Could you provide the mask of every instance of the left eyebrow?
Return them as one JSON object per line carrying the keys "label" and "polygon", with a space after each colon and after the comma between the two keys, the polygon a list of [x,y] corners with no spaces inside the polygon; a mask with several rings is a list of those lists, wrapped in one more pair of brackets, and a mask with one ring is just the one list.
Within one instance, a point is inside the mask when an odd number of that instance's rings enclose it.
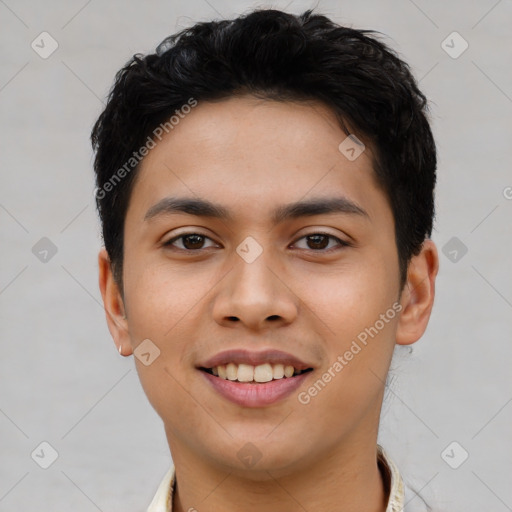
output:
{"label": "left eyebrow", "polygon": [[[272,213],[271,218],[274,226],[287,220],[324,214],[334,214],[338,213],[358,215],[369,220],[369,215],[362,207],[345,197],[331,197],[327,198],[316,198],[304,201],[300,201],[277,207]],[[163,215],[182,213],[202,217],[215,218],[227,221],[234,221],[235,215],[223,206],[203,199],[183,197],[166,197],[151,207],[145,214],[144,221]]]}
{"label": "left eyebrow", "polygon": [[273,213],[272,220],[274,224],[278,224],[287,220],[324,214],[335,214],[339,213],[346,214],[353,214],[370,219],[368,213],[359,205],[345,197],[331,197],[329,198],[316,198],[309,200],[292,203],[278,207]]}

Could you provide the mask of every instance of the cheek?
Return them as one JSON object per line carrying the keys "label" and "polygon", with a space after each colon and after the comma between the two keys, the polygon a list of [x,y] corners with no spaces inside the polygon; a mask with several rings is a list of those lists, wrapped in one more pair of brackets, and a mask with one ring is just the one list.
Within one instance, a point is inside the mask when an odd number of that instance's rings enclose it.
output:
{"label": "cheek", "polygon": [[[189,380],[191,376],[190,340],[197,336],[197,316],[201,309],[202,301],[207,300],[206,293],[214,284],[215,280],[204,279],[196,273],[172,270],[169,262],[141,265],[137,267],[132,263],[126,266],[125,295],[128,312],[130,335],[137,369],[142,386],[150,402],[162,417],[166,417],[178,408],[184,407],[190,398],[182,391],[190,387]],[[145,340],[150,340],[157,348],[158,356],[147,367],[137,356],[137,347]]]}
{"label": "cheek", "polygon": [[363,256],[322,274],[317,273],[295,281],[294,290],[305,305],[303,312],[303,317],[308,317],[321,328],[323,335],[331,340],[338,340],[333,342],[335,347],[342,348],[347,341],[355,337],[366,327],[373,325],[377,319],[389,309],[398,297],[398,275],[393,267],[391,272],[385,260],[377,258],[367,258]]}
{"label": "cheek", "polygon": [[160,344],[164,343],[173,333],[180,320],[187,315],[195,303],[200,300],[202,287],[190,281],[183,272],[173,271],[167,262],[154,264],[142,263],[138,265],[127,265],[127,270],[125,284],[125,295],[131,322],[130,327],[133,342],[147,338],[158,340]]}
{"label": "cheek", "polygon": [[309,295],[304,295],[304,301],[315,314],[312,320],[318,327],[328,357],[312,388],[300,390],[305,392],[304,401],[310,400],[316,414],[334,419],[340,416],[340,411],[354,411],[354,418],[362,415],[370,403],[377,399],[384,385],[395,342],[395,336],[398,317],[398,267],[392,265],[382,252],[379,257],[363,256],[355,263],[310,281],[317,284],[309,289]]}

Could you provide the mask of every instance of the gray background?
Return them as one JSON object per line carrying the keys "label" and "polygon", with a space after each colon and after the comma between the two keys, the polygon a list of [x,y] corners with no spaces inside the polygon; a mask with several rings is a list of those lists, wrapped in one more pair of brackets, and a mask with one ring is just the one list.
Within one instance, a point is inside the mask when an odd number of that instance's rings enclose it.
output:
{"label": "gray background", "polygon": [[[0,110],[1,114],[0,189],[1,256],[0,267],[1,390],[0,395],[0,511],[28,510],[125,511],[145,510],[171,461],[161,421],[143,395],[132,358],[120,358],[107,329],[98,288],[96,255],[102,243],[93,198],[94,185],[89,134],[117,70],[135,53],[152,51],[165,36],[196,21],[233,16],[258,5],[285,8],[296,14],[316,4],[289,0],[267,4],[210,0],[132,2],[85,0],[43,2],[0,0]],[[440,509],[452,511],[512,510],[511,372],[512,338],[512,242],[510,223],[512,216],[511,130],[512,98],[512,4],[511,0],[450,1],[405,0],[324,2],[317,3],[319,10],[342,24],[379,30],[409,64],[431,102],[433,127],[439,150],[436,229],[433,236],[441,255],[436,301],[429,327],[410,355],[398,353],[383,410],[380,440],[410,483]],[[42,31],[48,31],[60,47],[45,60],[30,47]],[[456,30],[470,46],[457,58],[450,57],[441,43]],[[44,440],[58,452],[58,459],[46,470],[37,465],[50,455],[30,457]],[[58,250],[44,257],[36,243],[46,236]],[[462,48],[462,41],[449,37],[452,54]],[[466,450],[469,458],[454,470],[461,461]]]}

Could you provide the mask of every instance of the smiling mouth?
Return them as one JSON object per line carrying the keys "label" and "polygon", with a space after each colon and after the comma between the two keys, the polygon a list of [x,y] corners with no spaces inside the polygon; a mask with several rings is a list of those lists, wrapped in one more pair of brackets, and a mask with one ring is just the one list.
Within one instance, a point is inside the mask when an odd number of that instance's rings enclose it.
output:
{"label": "smiling mouth", "polygon": [[229,363],[225,365],[221,365],[211,368],[199,367],[200,370],[221,379],[237,382],[251,384],[256,384],[265,383],[277,380],[285,379],[289,379],[314,370],[310,368],[299,370],[290,365],[264,363],[260,365],[256,366],[245,364],[239,364]]}

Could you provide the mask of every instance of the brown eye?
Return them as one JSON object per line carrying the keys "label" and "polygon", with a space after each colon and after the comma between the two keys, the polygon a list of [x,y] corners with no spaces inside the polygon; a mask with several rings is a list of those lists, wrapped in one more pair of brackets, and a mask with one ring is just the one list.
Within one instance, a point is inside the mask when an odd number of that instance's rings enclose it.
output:
{"label": "brown eye", "polygon": [[317,249],[324,249],[328,246],[329,242],[329,237],[325,235],[315,234],[317,235],[308,235],[306,238],[308,239],[308,243],[311,243],[310,248]]}
{"label": "brown eye", "polygon": [[306,240],[306,245],[305,249],[309,249],[318,252],[329,252],[332,250],[336,250],[336,247],[332,247],[332,246],[328,249],[326,249],[329,245],[331,239],[337,242],[338,248],[343,247],[349,246],[350,244],[338,238],[328,234],[324,233],[314,233],[303,237],[299,240]]}
{"label": "brown eye", "polygon": [[[203,235],[196,233],[186,233],[172,239],[165,243],[164,242],[164,246],[169,247],[175,248],[187,251],[197,251],[205,248],[204,246],[205,240],[210,240],[209,238]],[[175,242],[181,240],[181,247],[175,245]]]}

